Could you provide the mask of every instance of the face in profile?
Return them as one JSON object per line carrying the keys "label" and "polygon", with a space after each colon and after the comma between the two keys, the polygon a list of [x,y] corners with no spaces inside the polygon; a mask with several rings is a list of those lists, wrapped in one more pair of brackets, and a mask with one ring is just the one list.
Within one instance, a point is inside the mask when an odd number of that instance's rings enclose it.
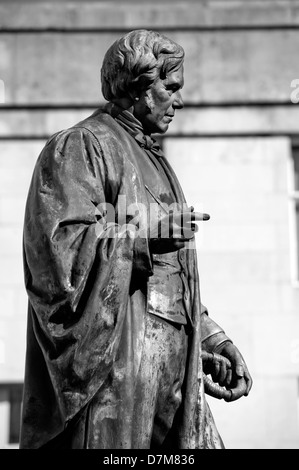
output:
{"label": "face in profile", "polygon": [[165,133],[167,130],[175,114],[175,110],[183,108],[183,102],[180,91],[184,84],[184,70],[182,64],[179,69],[168,73],[164,79],[160,78],[156,79],[154,83],[146,90],[142,93],[134,107],[134,116],[142,123],[145,133],[149,134],[154,133]]}

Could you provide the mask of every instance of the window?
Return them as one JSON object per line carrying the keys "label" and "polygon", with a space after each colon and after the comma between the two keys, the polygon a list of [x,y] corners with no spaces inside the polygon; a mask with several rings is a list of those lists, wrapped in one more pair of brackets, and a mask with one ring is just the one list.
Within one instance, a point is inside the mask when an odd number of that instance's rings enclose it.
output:
{"label": "window", "polygon": [[291,276],[292,282],[295,287],[299,287],[299,139],[293,142],[292,158],[290,163],[289,176],[289,196],[290,228],[290,246],[291,250],[290,254],[291,258]]}
{"label": "window", "polygon": [[5,426],[7,430],[8,442],[0,443],[3,444],[15,445],[19,443],[20,423],[21,415],[22,395],[23,385],[19,383],[2,383],[0,386],[0,401],[7,405],[8,409],[7,418],[1,424],[1,426]]}

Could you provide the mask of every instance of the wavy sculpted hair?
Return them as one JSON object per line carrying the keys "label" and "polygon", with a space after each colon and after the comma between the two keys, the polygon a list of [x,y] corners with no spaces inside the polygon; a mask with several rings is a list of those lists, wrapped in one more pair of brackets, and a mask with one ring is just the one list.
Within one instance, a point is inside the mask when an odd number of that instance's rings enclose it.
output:
{"label": "wavy sculpted hair", "polygon": [[182,47],[163,35],[153,31],[143,30],[134,30],[114,42],[105,54],[101,70],[102,94],[107,101],[114,101],[121,98],[132,96],[132,94],[146,89],[159,77],[163,79],[169,72],[177,70],[183,62],[184,58],[184,51]]}

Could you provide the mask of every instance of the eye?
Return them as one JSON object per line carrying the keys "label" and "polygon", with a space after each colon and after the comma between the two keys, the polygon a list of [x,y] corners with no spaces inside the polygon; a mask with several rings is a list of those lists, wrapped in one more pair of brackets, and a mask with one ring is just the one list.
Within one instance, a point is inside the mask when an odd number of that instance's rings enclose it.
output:
{"label": "eye", "polygon": [[171,95],[180,89],[181,88],[177,85],[168,85],[167,84],[166,89],[169,93]]}

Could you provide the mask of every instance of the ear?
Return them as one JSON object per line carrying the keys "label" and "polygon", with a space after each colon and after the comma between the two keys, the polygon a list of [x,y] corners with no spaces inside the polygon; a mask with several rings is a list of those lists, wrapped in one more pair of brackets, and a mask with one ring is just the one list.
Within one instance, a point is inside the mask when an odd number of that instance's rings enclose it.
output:
{"label": "ear", "polygon": [[140,100],[139,99],[139,98],[137,90],[135,89],[136,90],[128,91],[128,97],[132,102],[133,105]]}

